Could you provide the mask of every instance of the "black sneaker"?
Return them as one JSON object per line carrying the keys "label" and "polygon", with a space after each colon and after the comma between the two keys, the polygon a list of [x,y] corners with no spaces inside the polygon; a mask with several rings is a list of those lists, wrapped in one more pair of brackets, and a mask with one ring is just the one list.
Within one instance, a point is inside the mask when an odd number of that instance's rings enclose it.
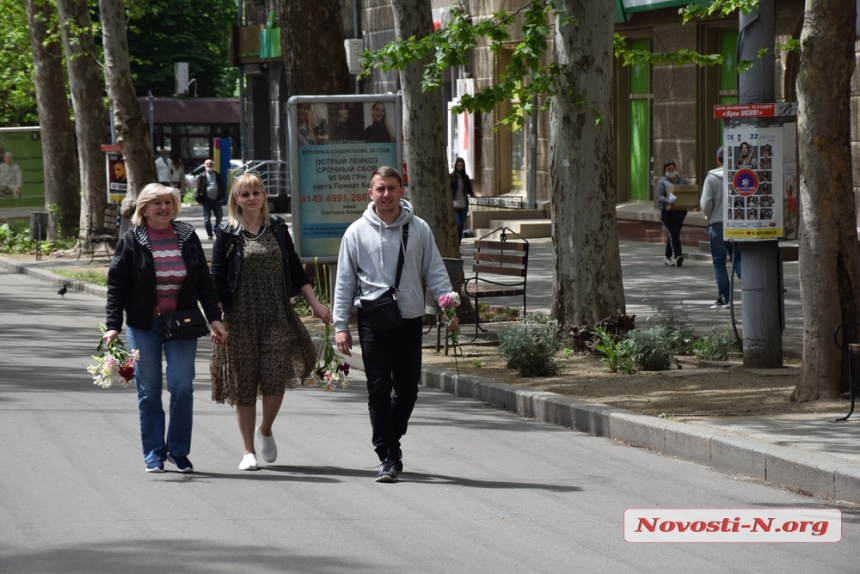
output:
{"label": "black sneaker", "polygon": [[167,461],[173,464],[177,467],[177,471],[181,473],[189,473],[193,472],[193,466],[191,462],[187,456],[175,456],[168,453]]}
{"label": "black sneaker", "polygon": [[675,261],[675,265],[678,267],[682,267],[684,261],[684,257],[681,255],[682,256],[678,256]]}
{"label": "black sneaker", "polygon": [[392,461],[397,472],[399,474],[403,472],[402,450],[398,448],[396,452],[392,453]]}
{"label": "black sneaker", "polygon": [[721,296],[716,302],[710,305],[710,309],[724,309],[729,307],[729,304],[725,302],[725,301]]}
{"label": "black sneaker", "polygon": [[398,472],[393,461],[387,457],[382,463],[382,467],[376,479],[376,482],[392,483],[397,481]]}

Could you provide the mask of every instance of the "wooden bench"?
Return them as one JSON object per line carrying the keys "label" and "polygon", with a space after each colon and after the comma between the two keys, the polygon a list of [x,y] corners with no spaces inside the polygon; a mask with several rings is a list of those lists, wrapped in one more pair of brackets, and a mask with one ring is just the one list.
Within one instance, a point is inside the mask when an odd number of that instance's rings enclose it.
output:
{"label": "wooden bench", "polygon": [[105,209],[102,227],[97,227],[91,222],[90,227],[85,233],[83,237],[78,239],[78,261],[85,246],[90,250],[91,259],[89,259],[92,264],[97,244],[102,244],[109,258],[112,256],[111,248],[114,247],[118,239],[118,234],[120,226],[120,205],[117,203],[109,203]]}
{"label": "wooden bench", "polygon": [[[523,317],[526,312],[526,297],[529,242],[507,227],[501,227],[474,241],[474,262],[473,266],[474,276],[465,280],[464,289],[467,295],[474,301],[475,317],[475,339],[479,330],[487,331],[480,326],[480,300],[484,298],[508,296],[523,296]],[[516,240],[510,241],[508,236],[513,236]]]}

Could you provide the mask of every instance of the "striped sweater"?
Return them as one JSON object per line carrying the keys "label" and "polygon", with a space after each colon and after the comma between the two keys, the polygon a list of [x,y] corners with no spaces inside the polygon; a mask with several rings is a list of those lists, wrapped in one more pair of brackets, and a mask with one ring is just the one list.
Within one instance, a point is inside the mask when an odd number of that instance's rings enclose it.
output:
{"label": "striped sweater", "polygon": [[162,312],[168,312],[176,310],[179,292],[187,274],[187,269],[183,260],[178,236],[172,224],[165,229],[161,230],[147,226],[147,233],[149,237],[156,278],[157,307]]}

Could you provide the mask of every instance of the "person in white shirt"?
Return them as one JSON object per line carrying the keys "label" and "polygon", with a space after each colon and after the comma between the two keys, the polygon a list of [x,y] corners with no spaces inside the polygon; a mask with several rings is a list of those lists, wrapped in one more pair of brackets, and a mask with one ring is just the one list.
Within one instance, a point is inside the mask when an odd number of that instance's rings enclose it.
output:
{"label": "person in white shirt", "polygon": [[169,150],[162,148],[160,151],[160,157],[155,160],[155,164],[157,171],[158,182],[165,186],[169,187],[172,186],[172,167],[169,155]]}
{"label": "person in white shirt", "polygon": [[4,156],[4,162],[0,164],[0,197],[2,197],[8,192],[13,194],[16,198],[21,196],[21,190],[23,183],[22,174],[19,166],[12,162],[14,158],[12,152],[6,152]]}

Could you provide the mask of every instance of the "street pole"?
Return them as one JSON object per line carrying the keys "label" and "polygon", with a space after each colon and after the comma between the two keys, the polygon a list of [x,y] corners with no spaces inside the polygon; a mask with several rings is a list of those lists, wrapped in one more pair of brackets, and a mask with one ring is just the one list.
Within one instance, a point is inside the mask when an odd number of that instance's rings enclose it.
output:
{"label": "street pole", "polygon": [[[783,299],[781,275],[782,265],[778,241],[752,241],[742,243],[743,357],[743,366],[755,368],[777,368],[783,366],[782,332],[783,328]],[[752,68],[738,76],[738,92],[740,104],[775,102],[774,67],[774,0],[761,0],[758,10],[745,15],[741,14],[739,23],[738,58],[754,62]],[[760,58],[758,52],[766,48],[767,54]]]}

